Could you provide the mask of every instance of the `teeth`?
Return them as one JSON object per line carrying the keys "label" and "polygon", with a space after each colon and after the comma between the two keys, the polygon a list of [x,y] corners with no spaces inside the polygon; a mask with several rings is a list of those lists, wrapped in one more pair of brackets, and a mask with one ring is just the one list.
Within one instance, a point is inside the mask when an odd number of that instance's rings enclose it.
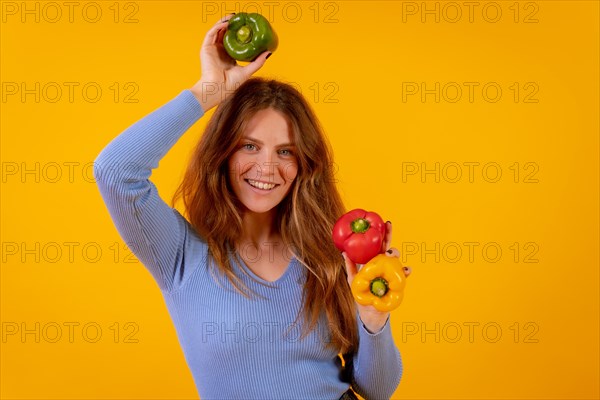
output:
{"label": "teeth", "polygon": [[248,181],[251,185],[260,189],[267,190],[273,189],[276,185],[274,184],[266,184],[264,183],[251,180],[248,180]]}

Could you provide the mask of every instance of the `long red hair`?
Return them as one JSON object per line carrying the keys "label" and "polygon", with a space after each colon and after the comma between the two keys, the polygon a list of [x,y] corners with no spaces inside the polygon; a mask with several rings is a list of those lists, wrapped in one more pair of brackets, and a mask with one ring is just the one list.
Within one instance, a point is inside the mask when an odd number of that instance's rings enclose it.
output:
{"label": "long red hair", "polygon": [[246,295],[246,287],[233,271],[229,256],[242,231],[242,208],[231,187],[228,178],[228,160],[241,141],[245,126],[257,111],[270,107],[286,116],[291,125],[298,166],[298,173],[287,195],[278,205],[276,222],[285,245],[294,251],[296,259],[309,271],[304,285],[302,314],[305,320],[303,337],[315,328],[322,313],[326,316],[331,335],[328,345],[342,353],[354,352],[358,345],[358,333],[355,303],[348,284],[343,259],[333,243],[331,234],[334,223],[346,211],[335,184],[331,147],[314,112],[300,92],[291,85],[275,80],[254,77],[247,80],[217,107],[193,153],[183,179],[172,199],[173,208],[179,197],[183,198],[186,216],[193,227],[208,243],[212,260],[220,271],[230,280],[236,289]]}

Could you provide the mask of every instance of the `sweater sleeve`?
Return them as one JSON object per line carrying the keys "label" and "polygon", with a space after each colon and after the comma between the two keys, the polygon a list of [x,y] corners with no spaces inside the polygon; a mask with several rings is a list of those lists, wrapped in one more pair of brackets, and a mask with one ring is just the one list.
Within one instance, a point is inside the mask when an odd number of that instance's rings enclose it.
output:
{"label": "sweater sleeve", "polygon": [[199,103],[190,90],[184,90],[166,104],[136,122],[116,137],[99,153],[94,162],[94,175],[97,186],[118,232],[131,250],[151,273],[161,289],[167,291],[175,290],[192,271],[184,271],[184,266],[190,268],[190,263],[185,263],[183,258],[193,256],[186,252],[190,246],[193,229],[187,220],[175,209],[166,204],[159,195],[156,186],[149,179],[153,169],[157,168],[160,161],[178,140],[204,113]]}
{"label": "sweater sleeve", "polygon": [[391,330],[389,317],[384,326],[379,332],[371,333],[366,329],[359,316],[357,316],[359,327],[359,344],[358,349],[353,358],[353,370],[352,387],[354,391],[367,400],[382,399],[390,399],[400,382],[403,370],[401,355],[394,342]]}

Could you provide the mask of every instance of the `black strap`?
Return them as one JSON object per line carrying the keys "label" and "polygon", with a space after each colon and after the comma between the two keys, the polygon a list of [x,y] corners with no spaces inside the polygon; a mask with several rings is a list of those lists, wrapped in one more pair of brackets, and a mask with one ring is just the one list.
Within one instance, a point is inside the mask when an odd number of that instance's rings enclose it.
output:
{"label": "black strap", "polygon": [[353,353],[351,352],[349,353],[343,353],[344,365],[343,369],[340,364],[341,371],[340,369],[340,378],[342,382],[345,382],[350,384],[352,382],[353,368]]}

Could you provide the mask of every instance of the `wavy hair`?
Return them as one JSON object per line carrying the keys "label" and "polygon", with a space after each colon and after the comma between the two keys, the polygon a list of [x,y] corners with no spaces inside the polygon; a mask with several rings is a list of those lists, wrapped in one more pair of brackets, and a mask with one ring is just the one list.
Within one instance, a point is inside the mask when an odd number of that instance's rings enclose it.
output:
{"label": "wavy hair", "polygon": [[334,223],[346,211],[335,184],[332,151],[315,113],[299,91],[289,84],[271,79],[254,77],[247,80],[216,108],[193,152],[183,179],[172,198],[172,207],[181,196],[189,222],[207,242],[212,263],[227,277],[235,288],[248,297],[247,288],[232,269],[229,255],[242,231],[242,206],[232,189],[228,177],[228,160],[239,145],[248,122],[258,111],[268,108],[278,111],[288,119],[292,129],[292,139],[296,147],[298,172],[290,190],[277,207],[276,223],[285,245],[289,247],[307,272],[303,290],[303,304],[301,312],[304,318],[302,338],[315,328],[324,312],[331,335],[327,345],[342,353],[353,353],[358,347],[358,334],[355,303],[348,284],[343,259],[333,243],[331,234]]}

